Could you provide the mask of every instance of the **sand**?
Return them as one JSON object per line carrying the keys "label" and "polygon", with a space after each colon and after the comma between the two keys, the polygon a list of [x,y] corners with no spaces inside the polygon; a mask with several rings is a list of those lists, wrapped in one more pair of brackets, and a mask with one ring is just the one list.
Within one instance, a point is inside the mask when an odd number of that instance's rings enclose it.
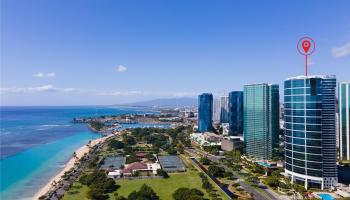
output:
{"label": "sand", "polygon": [[61,178],[64,174],[66,172],[70,170],[74,167],[75,162],[77,161],[87,153],[89,152],[89,147],[90,146],[91,147],[96,145],[101,142],[105,141],[105,140],[114,135],[109,135],[109,136],[101,138],[96,139],[91,141],[90,144],[89,146],[86,144],[75,151],[76,155],[76,157],[72,157],[66,164],[64,168],[55,176],[44,186],[36,193],[32,199],[34,200],[35,199],[36,200],[41,196],[46,194],[52,188],[52,184],[55,182],[59,182],[62,178]]}

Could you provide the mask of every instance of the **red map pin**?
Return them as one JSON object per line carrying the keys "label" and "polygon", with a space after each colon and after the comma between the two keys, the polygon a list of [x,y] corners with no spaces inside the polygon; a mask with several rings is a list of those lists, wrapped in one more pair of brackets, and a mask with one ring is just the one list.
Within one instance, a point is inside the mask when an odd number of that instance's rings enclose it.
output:
{"label": "red map pin", "polygon": [[315,43],[312,38],[308,37],[303,37],[298,41],[297,48],[300,54],[304,55],[305,57],[305,71],[306,77],[308,74],[308,56],[312,54],[315,50],[316,46]]}
{"label": "red map pin", "polygon": [[311,42],[308,40],[304,40],[302,43],[302,47],[306,54],[307,53],[308,53],[309,50],[311,46]]}

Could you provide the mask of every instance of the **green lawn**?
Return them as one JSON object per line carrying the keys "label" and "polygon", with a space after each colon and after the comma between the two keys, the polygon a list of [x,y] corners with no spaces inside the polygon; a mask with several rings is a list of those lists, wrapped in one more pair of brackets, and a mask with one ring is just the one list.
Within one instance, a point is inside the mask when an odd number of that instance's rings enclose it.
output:
{"label": "green lawn", "polygon": [[64,197],[63,196],[62,200],[82,200],[87,199],[86,196],[87,191],[88,193],[89,188],[86,186],[82,185],[78,182],[77,182],[73,184],[73,186],[68,190],[70,191],[65,192]]}
{"label": "green lawn", "polygon": [[[200,190],[204,193],[206,198],[210,198],[206,191],[202,189],[202,182],[197,168],[193,166],[191,162],[186,158],[183,155],[182,158],[188,168],[186,172],[178,173],[171,173],[169,178],[165,179],[146,179],[124,180],[117,180],[116,183],[121,186],[117,191],[118,194],[127,197],[132,191],[137,190],[144,184],[145,184],[153,188],[153,190],[157,193],[161,200],[169,200],[173,199],[172,194],[179,188],[184,187],[191,188],[195,188]],[[63,200],[87,200],[86,195],[87,191],[89,190],[87,186],[82,185],[77,181],[70,190],[65,193]],[[214,182],[209,179],[209,180],[213,185],[220,195],[223,200],[227,200],[229,199],[219,188]],[[113,193],[110,194],[110,199],[114,199]]]}
{"label": "green lawn", "polygon": [[161,199],[165,200],[169,200],[173,199],[172,195],[179,187],[195,188],[199,189],[206,193],[201,187],[202,183],[197,171],[189,171],[188,172],[182,173],[170,174],[170,178],[166,179],[149,179],[127,180],[117,180],[117,184],[121,186],[118,190],[118,194],[127,197],[132,191],[137,190],[144,184],[146,184],[153,188],[153,189],[158,195]]}
{"label": "green lawn", "polygon": [[[147,179],[125,180],[117,180],[117,184],[121,186],[117,191],[118,194],[127,197],[132,191],[137,190],[144,184],[146,184],[153,188],[153,189],[158,195],[162,200],[169,200],[173,199],[172,195],[178,188],[182,187],[193,188],[197,188],[205,193],[205,197],[209,198],[208,194],[201,187],[202,183],[197,171],[192,170],[188,170],[187,172],[182,173],[170,174],[170,177],[167,179]],[[82,185],[77,181],[69,191],[64,194],[63,200],[86,200],[86,194],[88,190],[88,187]],[[229,199],[226,197],[221,192],[223,199]],[[112,200],[114,195],[111,192],[110,196]]]}
{"label": "green lawn", "polygon": [[[187,172],[182,173],[170,174],[170,177],[167,179],[147,179],[125,180],[117,180],[117,184],[121,186],[117,191],[118,194],[127,197],[132,191],[137,190],[144,184],[146,184],[153,188],[153,189],[158,195],[163,200],[168,200],[172,199],[172,195],[176,189],[181,187],[196,188],[201,190],[206,193],[201,187],[202,183],[197,171],[188,170]],[[81,200],[86,199],[86,194],[88,190],[88,186],[82,186],[80,183],[76,182],[72,188],[67,192],[65,194],[63,200]],[[110,194],[110,197],[113,197],[113,194]]]}

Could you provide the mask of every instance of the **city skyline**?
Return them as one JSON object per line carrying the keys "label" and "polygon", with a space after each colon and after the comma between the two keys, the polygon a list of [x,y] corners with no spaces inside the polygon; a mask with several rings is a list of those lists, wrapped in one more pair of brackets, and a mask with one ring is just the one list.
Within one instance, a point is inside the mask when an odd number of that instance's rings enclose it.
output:
{"label": "city skyline", "polygon": [[[185,97],[195,97],[199,94],[205,92],[220,94],[224,91],[242,90],[243,85],[264,82],[273,82],[281,85],[286,78],[304,74],[304,58],[296,51],[296,43],[301,36],[312,36],[316,42],[316,52],[310,58],[310,74],[319,74],[336,75],[339,81],[348,80],[350,72],[350,15],[346,9],[350,4],[345,1],[328,3],[313,1],[295,3],[277,2],[267,5],[261,2],[250,3],[237,1],[214,4],[206,0],[198,4],[194,1],[178,2],[141,2],[137,4],[107,1],[103,5],[89,0],[82,4],[78,2],[34,2],[2,1],[1,70],[1,105],[107,105],[134,102],[158,98]],[[82,12],[75,13],[78,7]],[[301,12],[301,7],[308,12]]]}

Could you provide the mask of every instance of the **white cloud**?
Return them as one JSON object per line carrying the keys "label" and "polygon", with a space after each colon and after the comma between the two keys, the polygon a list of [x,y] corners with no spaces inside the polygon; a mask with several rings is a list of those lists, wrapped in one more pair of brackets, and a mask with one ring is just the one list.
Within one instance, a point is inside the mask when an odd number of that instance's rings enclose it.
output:
{"label": "white cloud", "polygon": [[167,92],[145,91],[132,90],[126,91],[120,91],[109,88],[98,89],[84,88],[62,87],[56,87],[50,84],[46,85],[33,87],[6,87],[0,88],[0,94],[21,93],[31,94],[42,93],[77,93],[82,94],[102,96],[121,97],[156,97],[154,98],[161,97],[194,97],[199,93],[195,92]]}
{"label": "white cloud", "polygon": [[331,50],[333,56],[337,58],[339,57],[343,57],[348,56],[350,55],[350,42],[346,44],[345,45],[340,47],[336,47]]}
{"label": "white cloud", "polygon": [[33,77],[40,78],[53,78],[57,75],[53,72],[47,73],[39,72],[35,74],[33,74]]}
{"label": "white cloud", "polygon": [[43,86],[28,88],[28,91],[41,92],[48,92],[57,91],[57,88],[53,87],[55,86],[49,85],[45,85]]}
{"label": "white cloud", "polygon": [[0,88],[0,92],[1,94],[8,93],[30,93],[49,92],[70,92],[77,91],[77,89],[73,88],[57,88],[50,84],[41,86],[33,87],[16,87]]}
{"label": "white cloud", "polygon": [[127,71],[127,68],[125,66],[121,65],[119,65],[116,69],[117,72],[120,73]]}

